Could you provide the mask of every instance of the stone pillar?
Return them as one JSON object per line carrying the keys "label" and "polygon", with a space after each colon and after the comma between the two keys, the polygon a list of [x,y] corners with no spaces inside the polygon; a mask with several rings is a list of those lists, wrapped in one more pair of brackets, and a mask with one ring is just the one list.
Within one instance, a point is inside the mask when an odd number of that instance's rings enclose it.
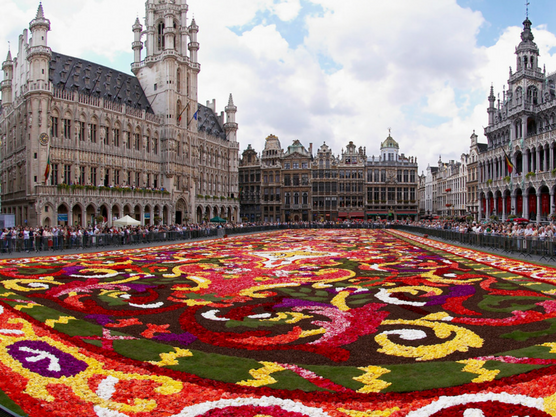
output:
{"label": "stone pillar", "polygon": [[523,171],[522,175],[526,175],[529,171],[529,149],[522,151],[522,163]]}
{"label": "stone pillar", "polygon": [[517,208],[516,206],[517,198],[515,194],[516,193],[512,193],[511,198],[511,212],[510,214],[516,215],[517,213]]}
{"label": "stone pillar", "polygon": [[554,215],[555,208],[554,193],[553,189],[550,189],[549,206],[549,215],[551,218],[553,214]]}
{"label": "stone pillar", "polygon": [[537,224],[540,223],[541,213],[542,213],[541,206],[541,193],[539,189],[537,189],[536,194],[537,201],[536,212],[536,222]]}
{"label": "stone pillar", "polygon": [[537,147],[535,153],[536,160],[535,163],[535,172],[540,171],[540,148]]}
{"label": "stone pillar", "polygon": [[550,170],[554,169],[554,142],[553,142],[549,145],[548,150],[549,148],[549,164],[547,170],[548,171],[552,171]]}
{"label": "stone pillar", "polygon": [[505,221],[507,216],[506,209],[506,197],[504,194],[502,197],[502,221]]}
{"label": "stone pillar", "polygon": [[548,157],[549,156],[548,154],[550,151],[550,147],[548,146],[543,146],[543,154],[544,160],[543,167],[543,171],[547,172],[550,171]]}
{"label": "stone pillar", "polygon": [[529,219],[529,213],[528,209],[529,205],[528,202],[529,196],[526,192],[526,194],[523,194],[523,205],[522,209],[523,217],[527,219]]}

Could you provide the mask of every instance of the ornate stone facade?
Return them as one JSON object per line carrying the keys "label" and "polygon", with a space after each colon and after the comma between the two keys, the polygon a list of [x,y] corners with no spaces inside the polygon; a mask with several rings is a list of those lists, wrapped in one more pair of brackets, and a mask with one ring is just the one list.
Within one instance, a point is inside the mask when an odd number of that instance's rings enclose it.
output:
{"label": "ornate stone facade", "polygon": [[[10,51],[2,67],[4,79],[0,85],[2,96],[0,113],[2,213],[15,213],[16,224],[41,225],[65,224],[85,226],[100,215],[110,224],[114,218],[129,214],[147,224],[162,221],[166,223],[200,222],[216,215],[235,221],[239,218],[237,124],[235,120],[236,109],[231,94],[224,112],[217,115],[215,101],[202,105],[197,102],[197,78],[200,68],[197,58],[199,29],[194,20],[187,24],[188,7],[185,0],[147,0],[144,28],[138,18],[132,27],[134,58],[132,66],[133,76],[90,62],[51,51],[47,41],[50,23],[40,5],[35,18],[19,38],[17,58],[13,59]],[[143,47],[142,37],[145,37],[146,55],[141,59]]]}
{"label": "ornate stone facade", "polygon": [[[383,219],[415,218],[417,214],[417,160],[399,153],[399,145],[390,135],[381,145],[381,156],[368,158],[364,147],[357,147],[351,140],[339,156],[335,156],[327,145],[323,144],[313,156],[312,143],[307,150],[297,139],[284,152],[277,137],[272,134],[266,138],[265,147],[260,158],[250,146],[243,153],[240,182],[243,221],[279,222],[365,220],[379,217]],[[258,204],[256,191],[259,184],[261,189],[260,200],[260,219],[252,209]],[[260,165],[261,181],[255,180]]]}
{"label": "ornate stone facade", "polygon": [[[501,99],[496,97],[492,86],[489,97],[488,125],[484,130],[488,140],[487,148],[480,153],[478,165],[479,180],[478,185],[480,201],[479,216],[483,219],[495,216],[504,220],[510,215],[526,218],[537,222],[548,220],[555,212],[556,160],[556,73],[548,74],[540,67],[538,46],[533,42],[534,38],[531,28],[531,21],[527,18],[523,23],[523,29],[520,42],[515,51],[516,57],[516,66],[515,71],[510,68],[507,90],[504,88]],[[512,164],[506,162],[507,157]]]}

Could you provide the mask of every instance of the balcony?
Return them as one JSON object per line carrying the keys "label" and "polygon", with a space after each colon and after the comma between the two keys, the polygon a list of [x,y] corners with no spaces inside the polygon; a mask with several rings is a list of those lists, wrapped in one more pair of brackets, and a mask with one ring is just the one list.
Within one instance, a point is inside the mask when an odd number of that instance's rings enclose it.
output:
{"label": "balcony", "polygon": [[156,191],[145,189],[137,189],[113,187],[78,186],[80,185],[70,186],[61,185],[55,186],[39,185],[34,188],[37,196],[73,196],[83,198],[121,198],[126,196],[135,198],[140,197],[146,199],[160,201],[172,201],[172,194],[168,192]]}

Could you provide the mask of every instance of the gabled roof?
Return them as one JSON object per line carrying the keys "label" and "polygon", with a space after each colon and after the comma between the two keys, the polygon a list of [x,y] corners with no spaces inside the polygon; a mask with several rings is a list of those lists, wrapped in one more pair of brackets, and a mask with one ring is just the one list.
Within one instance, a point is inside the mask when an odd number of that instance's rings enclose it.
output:
{"label": "gabled roof", "polygon": [[138,109],[145,110],[150,113],[154,113],[137,78],[131,75],[88,61],[58,53],[53,51],[50,66],[49,80],[55,87],[78,92],[82,94],[101,98]]}
{"label": "gabled roof", "polygon": [[204,131],[213,136],[226,140],[226,134],[220,122],[219,117],[216,116],[212,109],[203,105],[198,104],[198,108],[197,123],[198,131]]}

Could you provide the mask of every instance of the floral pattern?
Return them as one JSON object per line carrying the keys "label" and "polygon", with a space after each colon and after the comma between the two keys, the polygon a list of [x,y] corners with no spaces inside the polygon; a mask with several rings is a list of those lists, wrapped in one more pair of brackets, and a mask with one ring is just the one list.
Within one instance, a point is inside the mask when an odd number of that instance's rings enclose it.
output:
{"label": "floral pattern", "polygon": [[153,248],[90,254],[4,260],[0,262],[0,373],[0,389],[29,415],[45,414],[113,417],[138,416],[308,416],[395,417],[516,415],[521,416],[556,416],[556,342],[556,304],[555,269],[469,250],[394,231],[352,230],[288,231]]}

